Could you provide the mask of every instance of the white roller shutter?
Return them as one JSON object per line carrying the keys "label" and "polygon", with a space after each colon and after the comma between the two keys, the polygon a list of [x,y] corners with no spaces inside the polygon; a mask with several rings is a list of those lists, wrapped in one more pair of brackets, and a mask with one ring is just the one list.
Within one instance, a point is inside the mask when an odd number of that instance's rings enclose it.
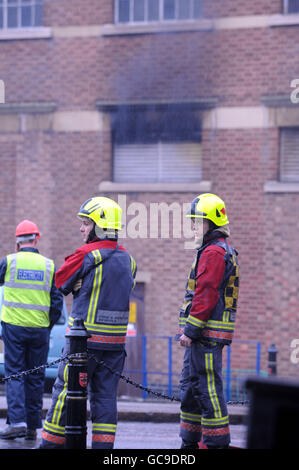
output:
{"label": "white roller shutter", "polygon": [[299,128],[286,128],[281,130],[281,164],[280,173],[281,181],[292,182],[299,181]]}
{"label": "white roller shutter", "polygon": [[148,144],[123,144],[115,145],[114,150],[114,181],[119,182],[193,182],[201,180],[201,144],[198,142],[160,142]]}

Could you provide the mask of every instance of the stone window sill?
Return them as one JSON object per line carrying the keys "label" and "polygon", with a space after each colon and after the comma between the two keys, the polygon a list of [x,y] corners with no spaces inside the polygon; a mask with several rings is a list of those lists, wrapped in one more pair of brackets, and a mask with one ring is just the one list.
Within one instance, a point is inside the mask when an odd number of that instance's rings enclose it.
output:
{"label": "stone window sill", "polygon": [[299,14],[295,13],[293,14],[283,14],[271,15],[270,18],[269,22],[269,26],[273,27],[278,26],[286,26],[299,25]]}
{"label": "stone window sill", "polygon": [[52,37],[52,32],[51,28],[47,27],[33,27],[31,28],[14,28],[0,29],[0,41],[3,40],[36,39],[43,39]]}
{"label": "stone window sill", "polygon": [[106,24],[101,27],[101,35],[105,36],[122,35],[139,34],[158,33],[162,33],[189,31],[208,31],[212,30],[213,24],[211,20],[205,19],[193,21],[178,21],[150,23],[144,24]]}
{"label": "stone window sill", "polygon": [[265,183],[264,188],[264,192],[267,193],[299,193],[299,182],[287,182],[273,181],[269,181]]}

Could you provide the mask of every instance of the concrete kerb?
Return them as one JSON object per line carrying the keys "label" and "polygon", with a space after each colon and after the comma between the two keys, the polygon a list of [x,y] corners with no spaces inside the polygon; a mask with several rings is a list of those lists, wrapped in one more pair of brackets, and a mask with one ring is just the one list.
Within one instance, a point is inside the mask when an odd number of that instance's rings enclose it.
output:
{"label": "concrete kerb", "polygon": [[[180,402],[166,402],[166,400],[137,400],[118,399],[118,419],[121,421],[133,421],[156,422],[179,422],[180,418]],[[228,405],[228,412],[231,424],[247,424],[248,407],[244,405]],[[7,404],[5,396],[0,396],[0,418],[6,418],[7,414]],[[43,402],[43,418],[44,418],[51,404],[51,395],[44,395]],[[87,419],[90,419],[90,408],[88,400],[87,403]]]}

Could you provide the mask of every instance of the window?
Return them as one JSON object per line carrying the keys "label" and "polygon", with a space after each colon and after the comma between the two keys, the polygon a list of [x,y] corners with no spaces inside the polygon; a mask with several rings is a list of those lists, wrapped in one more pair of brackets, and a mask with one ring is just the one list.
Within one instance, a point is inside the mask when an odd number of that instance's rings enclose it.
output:
{"label": "window", "polygon": [[201,128],[200,119],[196,110],[178,106],[170,106],[162,109],[153,107],[140,110],[124,107],[115,111],[112,116],[112,125],[114,149],[113,180],[117,182],[197,182],[201,180]]}
{"label": "window", "polygon": [[37,27],[42,25],[42,0],[0,0],[0,29],[15,28]]}
{"label": "window", "polygon": [[141,182],[148,183],[169,182],[173,183],[178,182],[197,182],[201,180],[202,173],[201,168],[201,144],[198,142],[165,142],[159,141],[155,143],[136,144],[119,144],[114,146],[114,171],[113,180],[116,182],[129,182],[136,183]]}
{"label": "window", "polygon": [[192,20],[200,18],[202,15],[202,0],[115,0],[115,23],[139,23],[158,22],[180,20]]}
{"label": "window", "polygon": [[295,13],[299,13],[299,0],[284,0],[284,13],[289,14]]}
{"label": "window", "polygon": [[282,128],[280,136],[280,149],[281,153],[280,162],[280,180],[284,182],[299,182],[299,128],[296,127],[292,128]]}

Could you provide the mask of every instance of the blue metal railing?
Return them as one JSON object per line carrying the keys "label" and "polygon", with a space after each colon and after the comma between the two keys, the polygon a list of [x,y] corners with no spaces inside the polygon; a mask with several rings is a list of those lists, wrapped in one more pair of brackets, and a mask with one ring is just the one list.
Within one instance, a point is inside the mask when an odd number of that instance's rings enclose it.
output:
{"label": "blue metal railing", "polygon": [[[170,397],[173,392],[173,380],[174,376],[180,376],[180,374],[173,373],[172,355],[172,351],[173,339],[171,336],[159,335],[137,335],[129,338],[130,341],[136,338],[140,338],[142,347],[141,356],[141,370],[129,369],[125,369],[123,373],[132,373],[136,374],[141,375],[142,381],[142,386],[148,387],[148,375],[154,375],[167,376],[167,393]],[[147,351],[148,339],[161,339],[167,341],[167,354],[168,360],[167,364],[168,369],[167,372],[163,371],[153,370],[149,370],[148,368]],[[147,398],[148,394],[146,391],[142,391],[142,398]]]}
{"label": "blue metal railing", "polygon": [[259,376],[261,372],[260,366],[261,368],[261,343],[251,340],[239,340],[235,339],[232,344],[251,344],[256,346],[256,351],[255,370],[251,369],[247,370],[242,369],[236,370],[232,370],[231,363],[231,346],[226,346],[226,367],[223,372],[225,385],[225,397],[228,402],[232,399],[232,382],[233,378],[232,373],[234,372],[239,375],[249,373],[254,373]]}
{"label": "blue metal railing", "polygon": [[[172,397],[174,385],[174,378],[180,376],[180,373],[174,373],[173,370],[172,351],[173,343],[173,337],[164,335],[138,335],[130,337],[130,341],[140,337],[141,341],[141,370],[125,369],[123,373],[133,373],[141,376],[142,384],[144,387],[148,387],[148,375],[167,376],[167,384],[166,386],[168,395]],[[224,389],[226,400],[229,401],[232,399],[232,383],[237,378],[233,375],[249,372],[260,376],[261,370],[261,345],[259,342],[248,340],[236,340],[232,344],[252,344],[255,348],[255,369],[253,368],[247,370],[241,369],[237,370],[231,368],[232,356],[231,346],[226,346],[226,366],[223,370],[224,385]],[[148,367],[147,348],[149,339],[159,339],[167,341],[167,371],[149,370]],[[148,395],[147,391],[142,391],[142,398],[146,399]]]}

